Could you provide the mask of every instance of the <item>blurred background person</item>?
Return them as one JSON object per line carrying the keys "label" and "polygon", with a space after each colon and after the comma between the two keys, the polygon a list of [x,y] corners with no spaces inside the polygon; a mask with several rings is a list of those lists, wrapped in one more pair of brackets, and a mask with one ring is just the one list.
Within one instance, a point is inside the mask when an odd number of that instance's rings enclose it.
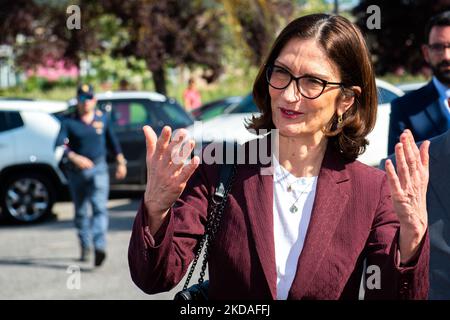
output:
{"label": "blurred background person", "polygon": [[130,90],[130,83],[125,79],[121,79],[119,83],[119,91],[125,91]]}
{"label": "blurred background person", "polygon": [[431,68],[433,73],[432,79],[427,85],[404,96],[393,100],[391,109],[389,130],[388,147],[388,154],[392,154],[394,151],[395,144],[399,142],[399,138],[404,129],[410,129],[416,141],[422,141],[444,133],[450,128],[450,108],[449,104],[450,94],[450,11],[445,11],[431,18],[428,23],[425,29],[425,43],[422,47],[422,51],[424,58]]}
{"label": "blurred background person", "polygon": [[183,95],[184,104],[186,111],[191,111],[201,106],[202,102],[201,101],[201,96],[198,90],[197,91],[195,80],[191,77],[188,82],[188,86],[184,92]]}
{"label": "blurred background person", "polygon": [[[109,175],[106,159],[108,150],[115,154],[117,163],[116,178],[123,179],[127,174],[126,162],[117,139],[109,123],[108,116],[96,108],[96,101],[92,85],[84,84],[77,89],[77,110],[69,116],[62,118],[60,131],[56,140],[56,145],[64,145],[64,160],[67,164],[66,169],[71,194],[75,207],[75,224],[80,242],[81,252],[80,261],[88,262],[93,244],[95,255],[95,266],[100,266],[106,257],[106,237],[108,226],[108,217],[107,204],[109,193]],[[92,206],[92,218],[89,217],[89,206]]]}

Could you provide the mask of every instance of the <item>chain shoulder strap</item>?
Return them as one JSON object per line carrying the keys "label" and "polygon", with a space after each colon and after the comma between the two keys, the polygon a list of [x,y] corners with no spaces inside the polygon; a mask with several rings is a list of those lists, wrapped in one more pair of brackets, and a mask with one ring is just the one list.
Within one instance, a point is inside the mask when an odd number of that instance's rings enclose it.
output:
{"label": "chain shoulder strap", "polygon": [[[220,202],[215,202],[216,212],[212,211],[215,214],[211,215],[211,222],[209,228],[206,233],[207,236],[205,249],[200,275],[198,282],[199,284],[203,283],[210,251],[210,246],[217,232],[228,198],[228,193],[230,192],[234,179],[237,168],[237,164],[228,169],[231,170],[230,176]],[[215,195],[217,198],[217,191]],[[215,201],[213,197],[213,202]]]}
{"label": "chain shoulder strap", "polygon": [[211,201],[212,203],[210,213],[207,218],[206,229],[201,239],[194,259],[188,275],[184,285],[183,290],[187,289],[200,256],[204,245],[205,249],[200,275],[198,282],[199,284],[203,283],[207,265],[207,261],[210,249],[210,244],[216,235],[221,218],[227,202],[228,194],[230,192],[237,168],[237,165],[224,164],[221,168],[219,182]]}

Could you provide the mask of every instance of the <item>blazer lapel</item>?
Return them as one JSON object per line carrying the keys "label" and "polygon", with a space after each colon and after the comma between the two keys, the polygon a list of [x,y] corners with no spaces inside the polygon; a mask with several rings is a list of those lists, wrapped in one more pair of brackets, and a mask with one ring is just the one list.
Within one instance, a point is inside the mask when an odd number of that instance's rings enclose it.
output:
{"label": "blazer lapel", "polygon": [[[443,114],[442,110],[438,101],[435,101],[426,107],[425,112],[433,124],[436,131],[441,133],[445,131],[446,130],[448,126],[447,121],[447,117]],[[420,114],[411,117],[411,121],[414,123],[419,123],[416,118],[421,116],[420,115]]]}
{"label": "blazer lapel", "polygon": [[[432,81],[431,80],[426,87],[425,96],[429,98],[427,98],[428,105],[425,109],[425,113],[433,124],[436,131],[441,133],[445,131],[448,125],[447,122],[447,117],[443,113],[441,107],[439,103],[439,94]],[[411,117],[411,122],[421,124],[420,117],[420,113]]]}
{"label": "blazer lapel", "polygon": [[307,293],[312,281],[320,266],[334,233],[349,198],[349,183],[343,183],[349,179],[345,170],[345,165],[343,161],[335,160],[342,158],[328,146],[319,174],[315,198],[310,221],[303,249],[298,262],[296,274],[289,293],[288,299],[299,299],[307,297]]}
{"label": "blazer lapel", "polygon": [[259,156],[255,165],[245,165],[245,170],[243,182],[243,187],[250,227],[255,244],[257,253],[273,300],[276,298],[276,269],[273,220],[273,170],[270,160],[268,163],[259,157],[263,154],[271,159],[272,151],[272,144],[276,143],[275,138],[270,134],[258,140],[257,147],[257,152],[250,147],[244,151],[247,160],[251,161],[250,152],[256,152]]}
{"label": "blazer lapel", "polygon": [[273,229],[273,175],[261,175],[260,171],[262,167],[257,165],[250,166],[249,177],[243,181],[244,194],[248,210],[248,216],[255,243],[258,256],[272,295],[272,299],[276,299],[276,268]]}

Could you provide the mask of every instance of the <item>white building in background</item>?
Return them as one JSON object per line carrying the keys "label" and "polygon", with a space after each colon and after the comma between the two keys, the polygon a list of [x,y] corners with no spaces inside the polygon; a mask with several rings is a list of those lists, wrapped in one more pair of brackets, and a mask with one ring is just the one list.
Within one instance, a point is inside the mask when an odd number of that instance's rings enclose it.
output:
{"label": "white building in background", "polygon": [[13,58],[13,51],[11,46],[5,45],[0,45],[0,88],[5,88],[15,86],[17,83],[17,76],[14,69]]}

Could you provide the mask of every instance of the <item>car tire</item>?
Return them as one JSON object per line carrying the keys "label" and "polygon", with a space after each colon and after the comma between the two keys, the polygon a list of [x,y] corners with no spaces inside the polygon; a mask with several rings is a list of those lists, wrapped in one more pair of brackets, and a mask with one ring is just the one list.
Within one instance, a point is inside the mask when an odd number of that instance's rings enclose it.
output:
{"label": "car tire", "polygon": [[56,193],[54,185],[48,177],[42,174],[26,172],[10,175],[5,181],[0,190],[0,203],[2,210],[2,214],[8,219],[15,222],[24,223],[32,223],[41,220],[50,214],[55,201]]}

